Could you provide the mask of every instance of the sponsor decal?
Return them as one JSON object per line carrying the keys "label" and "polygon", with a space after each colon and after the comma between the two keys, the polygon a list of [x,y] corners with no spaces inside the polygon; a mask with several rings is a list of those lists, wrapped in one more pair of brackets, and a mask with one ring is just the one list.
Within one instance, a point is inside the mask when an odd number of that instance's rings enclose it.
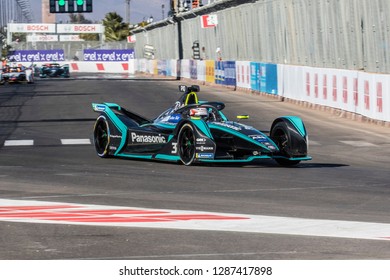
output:
{"label": "sponsor decal", "polygon": [[235,125],[224,122],[214,122],[214,124],[216,124],[220,126],[226,127],[237,131],[241,131],[242,129],[239,127],[235,126]]}
{"label": "sponsor decal", "polygon": [[240,126],[245,129],[248,130],[254,130],[252,126],[250,126],[240,123],[234,123],[237,124],[239,126]]}
{"label": "sponsor decal", "polygon": [[97,49],[99,50],[91,49],[85,49],[83,52],[83,60],[86,61],[97,61],[101,62],[108,61],[106,62],[113,61],[123,61],[127,62],[129,59],[133,59],[135,58],[134,49],[122,49],[124,50],[116,49],[113,50],[109,49]]}
{"label": "sponsor decal", "polygon": [[168,120],[169,123],[177,123],[179,122],[181,118],[181,114],[174,114],[170,116]]}
{"label": "sponsor decal", "polygon": [[106,110],[106,106],[100,105],[96,105],[95,107],[95,111],[105,112],[104,111]]}
{"label": "sponsor decal", "polygon": [[214,154],[212,153],[196,153],[196,158],[204,158],[208,159],[213,158]]}
{"label": "sponsor decal", "polygon": [[166,138],[163,136],[159,134],[160,135],[143,135],[132,132],[131,135],[131,141],[134,143],[150,143],[155,144],[155,143],[159,144],[162,143],[166,143]]}
{"label": "sponsor decal", "polygon": [[263,142],[268,141],[267,137],[266,137],[263,135],[249,135],[249,137],[256,141],[261,142]]}
{"label": "sponsor decal", "polygon": [[115,151],[117,150],[117,147],[113,146],[109,146],[109,149]]}
{"label": "sponsor decal", "polygon": [[205,151],[213,151],[214,149],[214,147],[202,146],[198,147],[196,147],[196,150]]}
{"label": "sponsor decal", "polygon": [[196,141],[197,144],[205,144],[206,142],[206,138],[197,138]]}
{"label": "sponsor decal", "polygon": [[110,135],[110,139],[111,138],[121,139],[123,137],[120,135]]}
{"label": "sponsor decal", "polygon": [[10,53],[9,58],[10,61],[23,62],[40,62],[61,61],[65,61],[65,59],[64,50],[18,50]]}
{"label": "sponsor decal", "polygon": [[13,23],[9,23],[8,25],[8,29],[10,32],[27,33],[55,33],[56,31],[56,25],[54,24],[27,24]]}
{"label": "sponsor decal", "polygon": [[104,31],[104,27],[100,24],[57,24],[57,33],[101,33]]}

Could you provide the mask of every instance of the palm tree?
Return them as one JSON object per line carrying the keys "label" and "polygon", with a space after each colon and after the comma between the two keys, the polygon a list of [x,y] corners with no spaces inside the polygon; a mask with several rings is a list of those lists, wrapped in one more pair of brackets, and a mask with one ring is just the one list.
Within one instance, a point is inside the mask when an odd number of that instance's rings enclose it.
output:
{"label": "palm tree", "polygon": [[106,41],[122,41],[126,39],[129,34],[129,26],[124,21],[123,23],[123,18],[115,12],[111,12],[107,14],[103,20],[103,25],[105,28],[105,35]]}

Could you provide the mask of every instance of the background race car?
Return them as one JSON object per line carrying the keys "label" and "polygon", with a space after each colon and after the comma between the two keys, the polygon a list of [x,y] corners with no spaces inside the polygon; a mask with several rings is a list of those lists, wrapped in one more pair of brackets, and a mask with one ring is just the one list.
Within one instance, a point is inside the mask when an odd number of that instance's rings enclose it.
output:
{"label": "background race car", "polygon": [[22,82],[33,83],[34,81],[32,68],[26,68],[23,66],[7,66],[3,68],[1,78],[1,83],[3,84],[7,82],[10,83],[15,83]]}
{"label": "background race car", "polygon": [[62,65],[61,65],[58,63],[51,63],[42,65],[39,71],[39,75],[41,78],[54,77],[61,77],[68,78],[70,77],[69,66],[68,64]]}

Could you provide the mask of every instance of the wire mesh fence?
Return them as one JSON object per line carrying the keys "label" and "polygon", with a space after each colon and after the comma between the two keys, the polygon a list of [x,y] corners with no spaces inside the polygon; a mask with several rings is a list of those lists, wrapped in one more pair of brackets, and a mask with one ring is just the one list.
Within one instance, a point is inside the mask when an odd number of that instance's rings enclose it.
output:
{"label": "wire mesh fence", "polygon": [[[136,57],[143,57],[143,49],[145,45],[153,46],[155,50],[155,58],[164,59],[180,58],[187,59],[193,58],[193,43],[198,40],[204,58],[211,59],[218,59],[217,50],[223,60],[250,60],[286,64],[361,70],[372,72],[390,73],[389,53],[390,19],[390,1],[386,0],[261,0],[217,11],[210,11],[218,16],[218,26],[211,28],[201,28],[200,17],[209,11],[200,9],[192,12],[192,16],[182,17],[178,16],[176,20],[154,29],[146,30],[137,34]],[[182,47],[182,55],[179,54]]]}

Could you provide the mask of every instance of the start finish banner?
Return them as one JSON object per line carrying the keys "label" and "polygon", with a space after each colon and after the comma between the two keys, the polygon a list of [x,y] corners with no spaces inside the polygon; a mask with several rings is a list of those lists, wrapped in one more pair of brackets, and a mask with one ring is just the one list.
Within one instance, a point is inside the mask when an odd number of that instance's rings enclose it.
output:
{"label": "start finish banner", "polygon": [[83,60],[86,61],[108,61],[106,62],[115,61],[127,61],[135,58],[134,49],[116,49],[112,50],[108,49],[85,49],[83,52]]}
{"label": "start finish banner", "polygon": [[61,61],[65,61],[65,57],[64,52],[63,50],[17,50],[19,51],[14,51],[8,56],[8,60],[10,61],[21,62],[44,62]]}

